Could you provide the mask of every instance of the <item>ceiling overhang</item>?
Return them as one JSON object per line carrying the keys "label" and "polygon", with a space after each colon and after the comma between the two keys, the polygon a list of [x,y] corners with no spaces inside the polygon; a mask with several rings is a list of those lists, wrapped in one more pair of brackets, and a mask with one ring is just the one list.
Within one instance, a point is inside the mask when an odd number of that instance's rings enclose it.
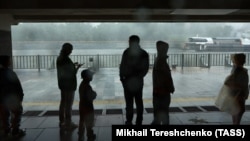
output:
{"label": "ceiling overhang", "polygon": [[35,0],[24,0],[22,3],[17,0],[0,0],[0,14],[10,14],[16,22],[250,22],[250,6],[248,0],[129,0],[125,1],[111,0],[70,0],[52,0]]}

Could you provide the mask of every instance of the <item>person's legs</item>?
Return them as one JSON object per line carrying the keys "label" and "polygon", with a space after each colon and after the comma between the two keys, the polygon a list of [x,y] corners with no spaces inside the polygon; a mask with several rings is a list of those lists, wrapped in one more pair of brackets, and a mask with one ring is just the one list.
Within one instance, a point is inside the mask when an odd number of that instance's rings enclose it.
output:
{"label": "person's legs", "polygon": [[236,125],[240,125],[241,120],[243,115],[245,111],[245,100],[244,99],[240,99],[239,102],[239,106],[240,110],[238,114],[236,115],[234,115],[232,116],[233,120],[233,124]]}
{"label": "person's legs", "polygon": [[62,97],[66,98],[64,100],[64,107],[63,111],[65,116],[64,119],[64,127],[67,129],[74,129],[78,127],[75,123],[73,123],[71,118],[72,116],[72,107],[74,99],[74,96],[75,92],[73,91],[68,91],[63,94],[66,95]]}
{"label": "person's legs", "polygon": [[143,120],[143,113],[144,107],[142,97],[142,89],[140,90],[135,94],[134,93],[135,97],[135,100],[137,112],[136,124],[139,125],[141,125]]}
{"label": "person's legs", "polygon": [[169,109],[171,98],[170,94],[167,94],[167,95],[163,97],[161,102],[162,112],[161,120],[163,125],[169,125]]}
{"label": "person's legs", "polygon": [[86,118],[86,127],[87,133],[88,141],[94,141],[96,137],[96,135],[95,135],[93,130],[94,124],[94,111],[93,111],[87,115]]}
{"label": "person's legs", "polygon": [[11,121],[12,125],[12,135],[16,135],[21,136],[25,135],[25,131],[21,130],[20,128],[20,124],[23,111],[23,106],[22,108],[21,102],[17,104],[16,107],[13,107],[15,108],[11,110],[13,115],[13,117]]}
{"label": "person's legs", "polygon": [[125,124],[128,125],[132,125],[133,115],[133,95],[132,95],[130,90],[129,87],[129,82],[128,80],[124,80],[122,84],[124,89],[124,94],[125,102],[126,108],[125,106],[126,115],[126,119]]}
{"label": "person's legs", "polygon": [[159,111],[160,113],[159,109],[160,111],[159,98],[155,96],[153,96],[153,120],[151,124],[153,125],[157,125],[161,124],[160,121],[159,116]]}
{"label": "person's legs", "polygon": [[96,135],[95,135],[92,127],[87,127],[87,135],[88,141],[94,141],[96,139]]}
{"label": "person's legs", "polygon": [[72,107],[74,99],[75,92],[73,91],[68,91],[66,95],[66,98],[65,103],[66,101],[65,108],[65,120],[66,124],[68,124],[72,122],[72,118],[71,120],[72,114]]}
{"label": "person's legs", "polygon": [[59,110],[59,118],[60,122],[59,125],[61,128],[64,123],[65,127],[70,128],[77,128],[77,124],[76,126],[74,123],[73,124],[71,119],[72,113],[71,115],[72,111],[72,107],[74,99],[75,92],[73,91],[61,91],[61,98]]}
{"label": "person's legs", "polygon": [[3,104],[1,104],[0,107],[0,114],[2,123],[2,127],[4,132],[4,136],[7,136],[10,132],[11,131],[9,119],[10,119],[10,112],[7,107]]}
{"label": "person's legs", "polygon": [[65,91],[61,90],[61,98],[59,108],[59,126],[61,127],[65,121],[65,112],[66,98],[67,93]]}
{"label": "person's legs", "polygon": [[84,133],[85,131],[84,124],[85,120],[84,122],[84,116],[85,116],[81,108],[79,108],[80,119],[79,120],[78,135],[78,140],[80,141],[84,140]]}
{"label": "person's legs", "polygon": [[162,119],[161,122],[162,120],[162,125],[169,125],[169,110],[166,110],[166,109],[162,111]]}
{"label": "person's legs", "polygon": [[237,115],[232,115],[232,117],[233,125],[237,125]]}
{"label": "person's legs", "polygon": [[129,93],[125,88],[124,92],[125,91],[124,93],[126,106],[125,111],[126,109],[126,120],[125,124],[130,125],[132,124],[133,116],[133,95],[132,97],[131,93]]}

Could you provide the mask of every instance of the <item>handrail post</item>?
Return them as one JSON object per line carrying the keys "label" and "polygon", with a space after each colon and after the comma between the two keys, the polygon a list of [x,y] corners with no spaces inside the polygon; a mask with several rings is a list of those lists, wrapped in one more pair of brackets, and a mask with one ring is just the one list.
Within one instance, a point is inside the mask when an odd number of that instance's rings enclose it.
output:
{"label": "handrail post", "polygon": [[208,57],[208,68],[212,67],[211,66],[211,54],[209,52]]}
{"label": "handrail post", "polygon": [[183,70],[184,64],[184,54],[182,52],[181,57],[181,61],[182,59],[181,64]]}
{"label": "handrail post", "polygon": [[37,55],[37,58],[38,70],[40,73],[40,55]]}
{"label": "handrail post", "polygon": [[99,66],[100,68],[99,63],[99,54],[97,54],[97,71],[99,71]]}
{"label": "handrail post", "polygon": [[198,54],[195,54],[196,66],[197,68],[198,66]]}

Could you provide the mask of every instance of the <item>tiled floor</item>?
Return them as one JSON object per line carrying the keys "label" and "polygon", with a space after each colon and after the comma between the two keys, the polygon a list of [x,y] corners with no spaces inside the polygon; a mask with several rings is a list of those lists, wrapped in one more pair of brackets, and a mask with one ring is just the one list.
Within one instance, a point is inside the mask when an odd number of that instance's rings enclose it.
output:
{"label": "tiled floor", "polygon": [[[217,94],[226,75],[230,72],[230,68],[224,67],[213,67],[211,68],[183,68],[185,69],[178,68],[172,71],[173,78],[176,88],[174,95],[172,95],[172,99],[170,107],[170,124],[173,125],[197,125],[231,125],[231,117],[226,113],[218,111],[214,105],[214,101]],[[57,87],[56,70],[42,70],[39,72],[36,70],[15,70],[20,78],[25,92],[24,103],[24,112],[21,127],[27,130],[27,135],[22,138],[12,140],[29,141],[77,141],[77,129],[70,132],[65,132],[61,134],[58,124],[58,108],[60,99],[59,94],[60,92]],[[125,108],[123,96],[123,90],[119,80],[117,67],[112,69],[102,69],[94,75],[94,80],[91,82],[93,87],[98,93],[97,99],[94,101],[96,111],[94,131],[97,135],[96,141],[111,141],[112,137],[111,130],[113,125],[123,125],[125,120]],[[146,125],[150,124],[152,120],[152,92],[151,69],[145,79],[144,92],[144,101],[145,107],[143,124]],[[77,91],[73,107],[73,120],[76,124],[79,122],[78,107],[78,93]],[[250,125],[250,103],[247,99],[247,110],[243,117],[242,122],[243,125]],[[78,84],[81,81],[78,75]]]}
{"label": "tiled floor", "polygon": [[[45,141],[49,140],[54,141],[76,141],[78,137],[77,133],[77,129],[71,131],[65,132],[61,132],[58,126],[58,116],[24,116],[21,127],[26,130],[27,133],[25,137],[19,138],[20,141]],[[231,117],[227,113],[219,112],[170,112],[170,125],[185,125],[188,129],[188,125],[212,125],[216,126],[223,125],[231,125]],[[97,136],[96,141],[112,141],[112,125],[124,125],[125,114],[110,114],[108,115],[96,115],[95,120],[95,124],[94,131]],[[246,111],[242,120],[242,125],[250,125],[250,111]],[[149,125],[152,120],[152,113],[147,113],[149,114],[144,114],[144,118],[143,125]],[[73,121],[78,124],[79,117],[78,115],[73,116]],[[15,141],[18,139],[13,139]]]}

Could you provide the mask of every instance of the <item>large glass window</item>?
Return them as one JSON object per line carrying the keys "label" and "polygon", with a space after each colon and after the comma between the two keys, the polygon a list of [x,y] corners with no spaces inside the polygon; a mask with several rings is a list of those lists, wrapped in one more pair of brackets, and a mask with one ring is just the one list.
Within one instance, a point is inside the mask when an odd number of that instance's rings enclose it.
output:
{"label": "large glass window", "polygon": [[[68,42],[73,43],[74,49],[71,55],[72,60],[84,64],[80,71],[91,66],[99,72],[95,74],[92,84],[98,94],[96,102],[97,107],[102,108],[104,104],[107,107],[117,105],[124,106],[123,89],[119,79],[118,69],[123,51],[128,47],[128,37],[133,34],[139,35],[141,47],[145,49],[150,55],[150,70],[145,79],[144,96],[145,104],[152,107],[152,68],[156,54],[156,41],[161,40],[165,41],[169,43],[168,58],[169,65],[171,66],[174,81],[176,85],[176,91],[173,97],[173,104],[181,105],[181,99],[200,99],[202,104],[213,104],[213,99],[216,95],[225,76],[230,72],[231,62],[229,57],[231,53],[239,52],[243,52],[247,54],[247,58],[246,65],[249,66],[250,38],[250,27],[249,23],[188,23],[182,22],[172,23],[160,23],[156,22],[142,23],[105,22],[95,23],[88,22],[86,23],[21,23],[12,26],[13,66],[20,77],[24,86],[25,95],[24,102],[26,108],[41,109],[47,108],[53,105],[57,109],[59,104],[60,94],[57,84],[55,61],[59,53],[63,43]],[[75,107],[77,110],[78,95],[78,91],[76,91]],[[81,81],[80,73],[78,73],[78,86]],[[223,69],[210,69],[215,67],[219,67]],[[229,66],[225,71],[225,66]],[[209,69],[210,73],[206,73]]]}

